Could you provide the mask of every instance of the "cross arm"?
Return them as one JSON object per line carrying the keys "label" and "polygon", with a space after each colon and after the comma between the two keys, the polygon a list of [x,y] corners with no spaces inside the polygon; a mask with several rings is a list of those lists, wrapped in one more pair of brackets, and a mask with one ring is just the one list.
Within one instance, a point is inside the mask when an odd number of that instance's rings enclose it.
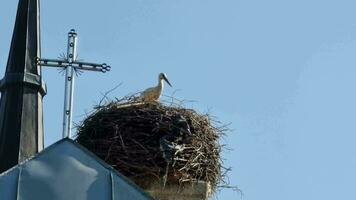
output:
{"label": "cross arm", "polygon": [[68,66],[72,66],[75,69],[79,70],[92,71],[99,71],[104,73],[108,71],[110,71],[111,67],[105,63],[101,64],[85,62],[76,61],[74,62],[68,62],[67,60],[51,59],[39,59],[38,58],[37,63],[42,66],[53,67],[62,67],[64,68]]}
{"label": "cross arm", "polygon": [[54,67],[64,67],[64,68],[68,66],[69,64],[70,63],[66,60],[52,59],[43,59],[37,58],[37,64],[41,66]]}
{"label": "cross arm", "polygon": [[104,73],[111,70],[111,66],[110,66],[105,63],[101,64],[85,62],[75,61],[77,62],[73,62],[72,65],[75,69],[91,71],[100,71]]}

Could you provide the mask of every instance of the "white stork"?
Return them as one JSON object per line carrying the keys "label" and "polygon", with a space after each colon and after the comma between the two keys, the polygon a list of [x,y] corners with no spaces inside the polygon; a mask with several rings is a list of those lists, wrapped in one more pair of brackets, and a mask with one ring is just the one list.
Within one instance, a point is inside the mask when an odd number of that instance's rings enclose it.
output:
{"label": "white stork", "polygon": [[167,77],[164,73],[160,73],[158,77],[158,84],[156,87],[152,87],[147,89],[142,92],[139,98],[139,100],[146,102],[154,102],[158,101],[161,95],[162,91],[164,87],[164,81],[166,81],[168,85],[172,87],[170,83],[167,78]]}

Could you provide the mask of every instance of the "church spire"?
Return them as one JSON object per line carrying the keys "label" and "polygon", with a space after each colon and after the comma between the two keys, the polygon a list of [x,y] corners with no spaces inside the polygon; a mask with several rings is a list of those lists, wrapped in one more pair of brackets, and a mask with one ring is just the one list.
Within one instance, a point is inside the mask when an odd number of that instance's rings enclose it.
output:
{"label": "church spire", "polygon": [[41,70],[36,60],[40,57],[40,37],[39,0],[19,0],[17,13],[5,75],[0,84],[1,93],[0,112],[0,173],[14,166],[20,162],[32,156],[43,149],[43,122],[42,99],[46,92],[41,76]]}

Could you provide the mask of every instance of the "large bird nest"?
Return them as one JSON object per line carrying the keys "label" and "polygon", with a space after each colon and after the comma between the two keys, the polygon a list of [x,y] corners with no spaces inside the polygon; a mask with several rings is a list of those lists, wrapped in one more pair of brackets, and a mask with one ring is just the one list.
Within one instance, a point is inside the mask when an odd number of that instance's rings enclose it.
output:
{"label": "large bird nest", "polygon": [[210,183],[213,191],[224,182],[224,176],[226,169],[222,166],[221,155],[222,146],[219,143],[219,139],[227,130],[226,126],[220,126],[220,123],[213,119],[207,114],[200,114],[195,111],[172,102],[168,105],[160,103],[148,103],[136,102],[129,98],[119,100],[111,101],[102,106],[98,106],[94,110],[78,127],[77,142],[84,146],[123,174],[131,179],[145,190],[154,179],[164,184],[180,184],[186,182],[205,181]]}

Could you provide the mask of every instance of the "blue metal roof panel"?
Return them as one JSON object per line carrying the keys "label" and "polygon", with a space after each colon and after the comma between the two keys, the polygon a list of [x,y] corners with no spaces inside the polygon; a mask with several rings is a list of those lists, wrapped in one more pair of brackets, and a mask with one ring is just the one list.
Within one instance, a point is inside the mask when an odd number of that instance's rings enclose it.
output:
{"label": "blue metal roof panel", "polygon": [[[62,200],[74,199],[79,200],[95,200],[99,199],[104,200],[106,199],[111,200],[117,199],[124,200],[153,200],[150,196],[132,182],[83,147],[69,139],[64,139],[49,147],[31,159],[19,165],[0,175],[0,195],[6,194],[5,198],[0,199],[35,200],[41,199]],[[8,193],[1,193],[2,190]]]}
{"label": "blue metal roof panel", "polygon": [[17,200],[17,190],[18,178],[19,170],[20,169],[16,168],[4,174],[1,176],[0,177],[0,199],[3,200]]}

